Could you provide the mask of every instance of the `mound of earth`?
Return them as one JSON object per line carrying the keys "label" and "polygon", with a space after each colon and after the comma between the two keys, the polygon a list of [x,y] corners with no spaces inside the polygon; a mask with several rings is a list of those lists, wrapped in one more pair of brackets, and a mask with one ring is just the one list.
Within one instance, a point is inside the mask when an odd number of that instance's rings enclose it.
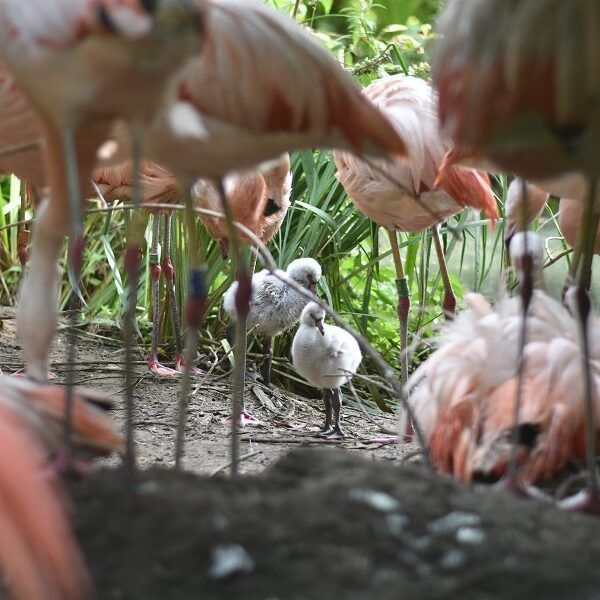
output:
{"label": "mound of earth", "polygon": [[585,600],[600,597],[600,519],[562,512],[549,505],[523,500],[489,487],[469,487],[433,473],[421,465],[400,465],[370,460],[339,449],[305,449],[290,452],[261,474],[230,480],[154,468],[137,473],[133,485],[122,470],[107,470],[69,484],[75,502],[74,523],[100,599],[288,599],[293,600],[342,599],[451,599],[531,598]]}

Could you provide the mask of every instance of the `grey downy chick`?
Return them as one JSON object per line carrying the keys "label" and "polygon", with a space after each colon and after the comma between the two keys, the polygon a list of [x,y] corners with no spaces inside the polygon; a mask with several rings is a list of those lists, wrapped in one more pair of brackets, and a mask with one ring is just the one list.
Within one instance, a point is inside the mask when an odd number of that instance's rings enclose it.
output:
{"label": "grey downy chick", "polygon": [[[263,383],[268,386],[270,382],[270,375],[272,355],[271,344],[272,338],[295,325],[308,301],[307,299],[267,270],[263,270],[253,275],[252,284],[250,306],[247,323],[248,330],[252,330],[256,333],[265,336],[264,350],[265,356],[262,372]],[[285,272],[287,276],[301,286],[314,293],[322,272],[321,267],[317,261],[311,258],[301,258],[293,261],[289,264]],[[236,319],[235,295],[237,290],[238,282],[234,282],[226,292],[223,303],[224,309],[234,323]]]}

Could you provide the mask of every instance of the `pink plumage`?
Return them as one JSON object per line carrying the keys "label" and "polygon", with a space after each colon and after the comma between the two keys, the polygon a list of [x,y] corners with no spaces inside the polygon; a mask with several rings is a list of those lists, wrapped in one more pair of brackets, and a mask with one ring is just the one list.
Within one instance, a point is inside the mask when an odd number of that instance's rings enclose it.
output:
{"label": "pink plumage", "polygon": [[179,86],[179,101],[163,112],[147,141],[146,153],[149,158],[167,167],[178,176],[193,181],[199,177],[222,177],[232,170],[249,169],[264,161],[273,159],[285,152],[310,146],[348,148],[358,152],[405,154],[404,142],[381,113],[360,94],[360,88],[323,48],[287,17],[252,0],[213,0],[206,3],[207,25],[202,55],[188,63]]}
{"label": "pink plumage", "polygon": [[19,403],[36,402],[35,395],[42,388],[50,401],[60,398],[64,403],[64,390],[57,387],[37,388],[34,384],[21,382],[0,375],[0,438],[2,442],[2,457],[0,469],[0,565],[11,593],[16,598],[42,598],[50,600],[79,600],[90,596],[90,583],[85,565],[72,535],[64,510],[60,484],[41,474],[46,462],[46,453],[37,435],[37,431],[19,408]]}
{"label": "pink plumage", "polygon": [[519,2],[500,0],[454,0],[447,3],[438,25],[439,36],[434,56],[433,80],[440,94],[439,112],[443,130],[472,157],[491,159],[500,169],[516,172],[528,178],[545,177],[572,170],[597,173],[600,167],[598,147],[598,100],[600,96],[600,79],[598,75],[600,12],[595,2],[565,2],[561,0],[523,0]]}
{"label": "pink plumage", "polygon": [[[505,474],[510,450],[517,380],[518,339],[521,316],[520,298],[505,300],[493,308],[480,295],[468,294],[470,308],[459,315],[440,340],[438,348],[425,363],[416,370],[410,381],[411,397],[416,416],[429,442],[431,460],[437,468],[463,479],[497,480]],[[581,361],[576,320],[561,304],[542,291],[535,291],[529,319],[520,423],[523,434],[517,455],[521,468],[520,474],[526,482],[539,483],[550,478],[573,461],[585,460],[583,387]],[[591,368],[596,403],[600,397],[599,344],[593,343]],[[595,340],[599,321],[592,319],[590,338]],[[595,425],[596,435],[600,432],[600,422]]]}
{"label": "pink plumage", "polygon": [[358,209],[375,222],[391,230],[408,231],[420,231],[438,223],[468,206],[478,208],[494,219],[498,217],[497,206],[486,175],[468,168],[453,166],[440,172],[446,155],[453,143],[439,133],[436,112],[436,95],[427,83],[417,78],[399,75],[375,81],[363,92],[393,123],[400,136],[405,140],[409,149],[409,159],[390,162],[372,159],[377,169],[351,154],[335,151],[334,156],[338,170],[337,176]]}

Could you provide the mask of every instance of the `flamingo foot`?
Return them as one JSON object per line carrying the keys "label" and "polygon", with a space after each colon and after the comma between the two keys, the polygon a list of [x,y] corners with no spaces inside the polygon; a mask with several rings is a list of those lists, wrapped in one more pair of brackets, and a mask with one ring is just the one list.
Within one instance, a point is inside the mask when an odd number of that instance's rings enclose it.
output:
{"label": "flamingo foot", "polygon": [[557,503],[557,506],[562,509],[570,511],[583,512],[590,514],[600,515],[600,496],[598,492],[588,489],[584,489],[576,494],[565,499]]}
{"label": "flamingo foot", "polygon": [[64,476],[85,477],[90,475],[97,470],[97,466],[92,463],[81,460],[75,460],[70,450],[65,447],[61,447],[45,468],[41,472],[42,479],[53,479],[58,476]]}
{"label": "flamingo foot", "polygon": [[525,484],[516,476],[507,473],[506,475],[495,484],[495,488],[507,491],[519,497],[546,502],[552,502],[552,498],[541,490],[533,486]]}
{"label": "flamingo foot", "polygon": [[148,358],[147,364],[150,371],[157,375],[169,377],[179,375],[179,371],[161,365],[159,361],[155,358]]}
{"label": "flamingo foot", "polygon": [[400,436],[396,435],[384,435],[369,440],[370,443],[376,443],[382,445],[392,445],[396,444],[400,442]]}
{"label": "flamingo foot", "polygon": [[[244,408],[240,414],[239,424],[241,427],[248,426],[259,426],[264,423],[258,419],[246,410]],[[222,420],[222,424],[227,425],[231,425],[232,421],[232,417],[228,417]]]}
{"label": "flamingo foot", "polygon": [[319,437],[323,437],[327,436],[332,433],[333,433],[333,427],[330,425],[325,425],[315,434]]}
{"label": "flamingo foot", "polygon": [[[28,377],[27,373],[26,368],[22,368],[11,374],[11,376],[16,377]],[[57,381],[58,377],[55,373],[48,371],[46,377],[47,381]]]}
{"label": "flamingo foot", "polygon": [[[174,364],[176,372],[183,373],[186,367],[186,362],[184,356],[180,354],[176,354]],[[202,375],[205,373],[196,366],[192,366],[191,371],[193,374]]]}
{"label": "flamingo foot", "polygon": [[517,476],[509,473],[508,473],[498,481],[494,486],[497,489],[503,490],[524,498],[530,497],[526,486],[521,482]]}

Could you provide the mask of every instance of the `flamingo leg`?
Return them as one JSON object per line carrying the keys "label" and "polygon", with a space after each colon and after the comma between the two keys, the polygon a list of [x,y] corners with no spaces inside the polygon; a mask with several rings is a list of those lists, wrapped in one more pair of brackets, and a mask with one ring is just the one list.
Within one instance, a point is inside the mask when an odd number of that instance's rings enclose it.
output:
{"label": "flamingo leg", "polygon": [[396,234],[394,231],[387,230],[391,246],[396,273],[396,284],[398,295],[397,312],[400,324],[401,375],[402,383],[405,384],[408,379],[408,358],[407,354],[408,340],[408,318],[410,307],[410,294],[407,279],[404,272]]}
{"label": "flamingo leg", "polygon": [[160,229],[160,211],[153,213],[151,248],[149,257],[151,281],[152,313],[152,327],[151,350],[150,355],[147,360],[150,371],[158,375],[165,376],[170,376],[177,375],[179,372],[161,365],[158,359],[159,326],[160,324],[160,311],[159,288],[161,272],[162,271],[158,249]]}
{"label": "flamingo leg", "polygon": [[184,183],[183,188],[185,192],[185,214],[188,248],[189,282],[189,293],[186,308],[186,316],[187,328],[185,352],[185,360],[179,404],[178,419],[176,435],[175,467],[180,468],[182,459],[185,437],[185,427],[187,416],[187,410],[191,393],[191,386],[193,367],[197,355],[198,333],[203,321],[206,308],[207,290],[207,271],[204,258],[200,247],[191,189],[191,185]]}
{"label": "flamingo leg", "polygon": [[171,237],[172,215],[172,211],[165,211],[162,252],[162,271],[166,280],[166,288],[173,326],[175,343],[175,370],[178,372],[183,372],[184,366],[184,362],[181,329],[181,319],[175,294],[174,281],[174,268],[170,258],[171,250]]}
{"label": "flamingo leg", "polygon": [[24,276],[29,254],[28,252],[28,248],[30,240],[30,231],[26,229],[19,229],[17,237],[17,252],[19,259],[21,267],[21,276]]}
{"label": "flamingo leg", "polygon": [[323,399],[325,410],[325,421],[323,426],[320,431],[320,435],[326,435],[333,432],[333,429],[331,424],[332,416],[332,406],[331,402],[332,390],[330,389],[323,389]]}
{"label": "flamingo leg", "polygon": [[[28,259],[28,250],[30,239],[30,232],[24,224],[23,227],[19,226],[17,236],[17,253],[21,267],[21,278],[23,278],[25,274],[25,270]],[[23,182],[21,190],[21,200],[18,215],[18,221],[25,221],[26,209],[26,202],[29,196],[28,189],[29,185]]]}
{"label": "flamingo leg", "polygon": [[270,387],[271,383],[270,379],[273,354],[272,345],[272,338],[269,336],[265,336],[263,347],[264,360],[261,374],[264,386]]}
{"label": "flamingo leg", "polygon": [[75,366],[77,355],[76,330],[79,312],[79,299],[81,295],[79,284],[85,245],[83,230],[82,196],[78,166],[78,157],[73,127],[68,126],[63,129],[61,138],[68,198],[70,221],[69,244],[69,258],[72,274],[73,289],[71,293],[69,305],[70,325],[67,338],[67,352],[66,361],[68,366],[66,380],[67,385],[65,414],[64,445],[68,463],[66,467],[70,469],[72,421],[72,414],[74,398]]}
{"label": "flamingo leg", "polygon": [[58,317],[59,287],[60,273],[58,263],[58,259],[65,237],[54,222],[53,205],[46,201],[38,211],[36,217],[36,225],[33,231],[30,264],[21,285],[17,318],[18,335],[24,352],[27,376],[36,381],[45,382],[48,376],[48,350],[55,334]]}
{"label": "flamingo leg", "polygon": [[580,494],[561,502],[560,506],[570,510],[579,510],[596,513],[600,513],[600,497],[598,479],[596,467],[596,401],[590,365],[590,354],[588,324],[589,316],[591,312],[591,301],[589,293],[591,278],[594,245],[596,233],[600,222],[600,211],[596,205],[596,193],[598,182],[594,177],[590,182],[589,189],[589,196],[583,216],[582,228],[581,261],[581,267],[576,292],[576,308],[582,352],[582,368],[584,384],[584,396],[586,447],[586,460],[588,471],[588,481],[587,490]]}
{"label": "flamingo leg", "polygon": [[444,289],[443,310],[446,321],[450,321],[454,320],[456,305],[456,298],[451,283],[446,260],[437,225],[431,228],[433,239],[438,260],[439,267]]}
{"label": "flamingo leg", "polygon": [[123,323],[123,330],[125,350],[125,450],[123,459],[125,468],[131,478],[134,474],[136,466],[136,460],[134,442],[134,394],[135,386],[133,366],[134,356],[134,343],[137,299],[139,280],[139,265],[147,219],[147,215],[140,213],[139,209],[142,197],[140,176],[141,156],[141,132],[135,127],[132,132],[132,164],[133,168],[132,197],[134,208],[128,228],[126,239],[126,249],[124,261],[129,283],[129,293]]}
{"label": "flamingo leg", "polygon": [[562,294],[563,302],[566,295],[570,288],[572,288],[576,281],[579,268],[581,261],[584,243],[584,236],[580,234],[577,238],[566,279],[563,287]]}
{"label": "flamingo leg", "polygon": [[331,407],[333,412],[334,422],[333,428],[324,435],[330,439],[346,437],[341,425],[341,416],[342,396],[340,388],[331,389]]}
{"label": "flamingo leg", "polygon": [[[520,294],[522,311],[520,324],[517,373],[517,385],[514,404],[512,439],[506,476],[501,480],[501,486],[509,490],[522,495],[528,495],[526,490],[518,480],[518,466],[519,428],[525,368],[526,364],[525,357],[525,349],[527,342],[527,320],[533,294],[533,266],[532,257],[528,250],[528,238],[524,237],[524,251],[519,268],[521,272]],[[528,199],[526,180],[522,179],[522,201],[520,209],[520,224],[522,229],[527,229]]]}
{"label": "flamingo leg", "polygon": [[238,435],[241,416],[251,421],[253,417],[246,412],[244,406],[247,336],[247,320],[250,309],[250,304],[252,284],[252,277],[241,252],[240,244],[231,209],[224,188],[222,179],[218,183],[218,188],[226,221],[238,285],[235,298],[236,314],[234,341],[234,367],[232,393],[231,446],[231,473],[233,477],[238,473],[239,450],[239,442]]}

